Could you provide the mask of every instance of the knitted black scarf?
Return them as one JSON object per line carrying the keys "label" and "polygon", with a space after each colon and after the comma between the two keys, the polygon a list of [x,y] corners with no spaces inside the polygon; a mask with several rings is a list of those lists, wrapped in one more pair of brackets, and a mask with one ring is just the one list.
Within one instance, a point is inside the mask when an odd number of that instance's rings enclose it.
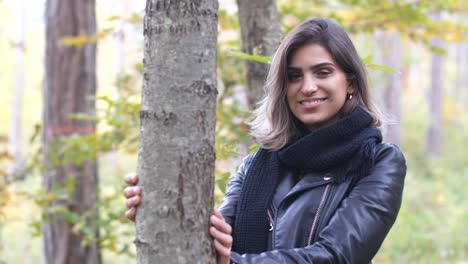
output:
{"label": "knitted black scarf", "polygon": [[370,127],[373,118],[359,105],[353,112],[331,125],[315,131],[306,133],[301,137],[299,137],[279,151],[272,151],[261,148],[255,155],[246,173],[237,207],[233,235],[234,241],[233,250],[239,254],[250,253],[258,253],[266,251],[269,225],[267,215],[267,209],[270,204],[282,170],[286,168],[291,168],[304,171],[332,172],[334,183],[340,183],[352,174],[353,180],[357,180],[367,175],[374,163],[374,146],[382,141],[382,136],[379,130]]}

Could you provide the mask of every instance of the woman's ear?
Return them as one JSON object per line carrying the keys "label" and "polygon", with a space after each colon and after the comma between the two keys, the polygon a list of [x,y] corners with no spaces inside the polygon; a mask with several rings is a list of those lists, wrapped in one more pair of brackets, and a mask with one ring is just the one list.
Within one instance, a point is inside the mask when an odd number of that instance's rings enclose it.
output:
{"label": "woman's ear", "polygon": [[352,74],[347,76],[347,83],[348,85],[347,90],[347,94],[353,94],[354,92],[354,88],[353,84],[355,80],[355,76]]}
{"label": "woman's ear", "polygon": [[354,94],[354,89],[353,85],[349,83],[348,87],[347,88],[347,94]]}

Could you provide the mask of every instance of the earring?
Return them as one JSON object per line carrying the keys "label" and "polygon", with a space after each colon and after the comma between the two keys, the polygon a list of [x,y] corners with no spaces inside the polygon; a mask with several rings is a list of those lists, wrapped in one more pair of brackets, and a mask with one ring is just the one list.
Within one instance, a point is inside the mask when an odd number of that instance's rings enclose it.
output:
{"label": "earring", "polygon": [[349,94],[348,96],[348,100],[351,100],[353,98],[352,94]]}

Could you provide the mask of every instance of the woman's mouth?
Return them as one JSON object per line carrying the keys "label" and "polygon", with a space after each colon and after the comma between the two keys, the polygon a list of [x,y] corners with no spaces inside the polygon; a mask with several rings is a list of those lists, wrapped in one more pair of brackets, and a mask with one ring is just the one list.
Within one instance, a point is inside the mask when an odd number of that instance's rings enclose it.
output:
{"label": "woman's mouth", "polygon": [[303,105],[307,106],[317,104],[319,104],[325,101],[327,99],[315,99],[313,100],[304,100],[300,102]]}
{"label": "woman's mouth", "polygon": [[317,99],[303,100],[299,102],[306,110],[313,109],[318,107],[326,101],[326,98],[321,98]]}

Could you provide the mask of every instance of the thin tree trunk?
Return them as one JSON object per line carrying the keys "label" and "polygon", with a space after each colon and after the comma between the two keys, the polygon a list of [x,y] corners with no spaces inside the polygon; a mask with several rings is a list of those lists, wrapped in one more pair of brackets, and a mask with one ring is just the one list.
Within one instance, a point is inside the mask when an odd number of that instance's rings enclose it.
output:
{"label": "thin tree trunk", "polygon": [[[392,121],[386,128],[386,141],[397,145],[401,144],[401,78],[401,73],[396,73],[398,74],[387,75],[386,81],[385,98],[385,110],[389,115]],[[384,48],[383,55],[383,60],[384,64],[400,72],[401,70],[401,61],[400,40],[398,31],[386,34],[384,43],[382,43]]]}
{"label": "thin tree trunk", "polygon": [[[97,206],[97,163],[95,157],[89,160],[79,164],[66,163],[59,151],[61,141],[71,135],[93,133],[96,125],[92,122],[71,119],[70,115],[74,113],[83,113],[95,116],[95,102],[93,98],[96,93],[96,44],[88,43],[81,46],[64,46],[61,42],[62,38],[69,36],[88,35],[94,35],[96,31],[95,0],[48,0],[46,4],[46,49],[45,64],[46,68],[44,90],[43,142],[45,155],[44,186],[47,191],[52,192],[58,188],[68,191],[68,198],[59,199],[51,202],[45,210],[62,206],[68,210],[81,216],[86,213],[91,215],[86,220],[86,226],[97,240],[99,236],[98,228],[93,226],[92,222],[96,219],[98,213]],[[60,213],[52,213],[47,214],[49,221],[44,222],[43,231],[46,263],[63,264],[87,263],[92,264],[101,263],[101,256],[98,243],[92,241],[85,245],[84,236],[82,232],[77,233],[72,230],[73,226],[71,222],[66,220],[65,215]]]}
{"label": "thin tree trunk", "polygon": [[[237,0],[238,7],[238,11],[242,40],[243,52],[250,54],[271,56],[276,50],[280,42],[282,34],[280,24],[279,15],[274,0]],[[247,95],[249,107],[253,109],[258,101],[261,99],[264,93],[263,88],[269,66],[262,63],[247,61]]]}
{"label": "thin tree trunk", "polygon": [[[444,74],[445,56],[433,52],[431,60],[431,83],[429,93],[429,119],[430,121],[427,136],[426,149],[429,154],[436,157],[440,155],[441,147],[442,119],[442,95]],[[433,38],[431,41],[431,45],[440,48],[444,48],[445,44],[443,40],[439,38]],[[440,20],[440,13],[435,13],[433,18],[436,22]]]}
{"label": "thin tree trunk", "polygon": [[124,70],[125,60],[125,40],[126,36],[125,27],[125,23],[122,18],[128,17],[129,12],[129,4],[128,0],[119,0],[116,4],[116,8],[117,14],[121,17],[118,23],[114,37],[115,39],[115,55],[116,59],[115,70],[118,75],[122,74]]}
{"label": "thin tree trunk", "polygon": [[[374,91],[374,95],[379,105],[385,106],[385,91],[386,85],[385,81],[387,73],[385,73],[382,71],[374,71],[369,72],[370,81]],[[373,55],[373,63],[379,65],[384,65],[384,60],[383,55],[384,57],[385,48],[383,44],[385,43],[385,30],[377,29],[374,33],[374,38],[376,47],[374,48]]]}
{"label": "thin tree trunk", "polygon": [[13,65],[14,69],[14,82],[13,89],[14,89],[11,108],[11,127],[10,129],[8,146],[9,152],[14,157],[14,164],[9,169],[9,181],[15,180],[19,175],[23,166],[22,143],[22,101],[24,90],[24,64],[25,42],[26,14],[26,6],[24,2],[26,0],[21,0],[17,2],[18,17],[17,20],[17,30],[15,31],[16,35],[14,41],[13,55],[14,57]]}
{"label": "thin tree trunk", "polygon": [[147,0],[144,24],[145,45],[143,93],[141,110],[140,147],[138,158],[138,172],[144,196],[136,218],[138,263],[215,263],[215,256],[211,238],[208,233],[210,216],[213,210],[214,170],[215,155],[214,150],[215,117],[216,99],[216,70],[217,20],[218,4],[216,0],[181,0],[177,1]]}
{"label": "thin tree trunk", "polygon": [[455,94],[460,95],[456,97],[462,105],[468,105],[468,48],[468,42],[461,42],[457,44],[457,61],[456,59],[457,66],[457,73],[455,90]]}

